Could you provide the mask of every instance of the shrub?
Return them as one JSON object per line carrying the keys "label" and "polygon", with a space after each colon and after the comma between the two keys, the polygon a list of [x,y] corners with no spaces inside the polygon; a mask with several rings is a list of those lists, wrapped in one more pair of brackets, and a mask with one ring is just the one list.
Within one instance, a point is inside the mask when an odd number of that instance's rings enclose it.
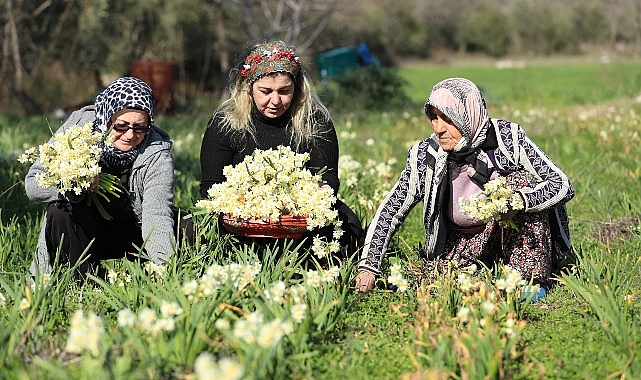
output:
{"label": "shrub", "polygon": [[407,107],[411,105],[411,101],[405,91],[407,83],[394,69],[371,66],[366,66],[346,73],[333,79],[318,90],[319,94],[325,103],[339,110],[352,110],[356,109],[385,111],[402,107]]}

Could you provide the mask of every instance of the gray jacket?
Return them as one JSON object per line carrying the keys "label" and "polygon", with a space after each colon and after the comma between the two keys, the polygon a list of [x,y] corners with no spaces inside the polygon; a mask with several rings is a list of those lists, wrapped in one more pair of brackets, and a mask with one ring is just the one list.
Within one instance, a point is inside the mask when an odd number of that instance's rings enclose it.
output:
{"label": "gray jacket", "polygon": [[[132,167],[129,186],[131,204],[141,226],[146,252],[155,263],[163,263],[174,250],[173,187],[174,175],[173,158],[170,150],[172,145],[168,134],[162,130],[154,126],[142,142],[142,148]],[[57,188],[44,188],[39,185],[35,175],[44,171],[41,163],[38,159],[30,168],[25,179],[25,189],[29,200],[49,203],[60,199]],[[36,271],[43,273],[51,273],[51,267],[45,237],[45,224],[43,220],[35,257],[31,265],[30,272],[35,275]],[[90,105],[74,112],[58,130],[55,134],[62,133],[66,128],[76,125],[84,125],[94,121],[95,117],[94,106]]]}

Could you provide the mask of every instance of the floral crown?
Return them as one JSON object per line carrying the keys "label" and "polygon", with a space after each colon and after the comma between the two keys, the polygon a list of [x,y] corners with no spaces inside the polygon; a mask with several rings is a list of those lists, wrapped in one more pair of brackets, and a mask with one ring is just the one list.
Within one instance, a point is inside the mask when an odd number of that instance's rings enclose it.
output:
{"label": "floral crown", "polygon": [[284,72],[289,73],[295,77],[301,68],[301,63],[300,59],[293,50],[280,43],[269,43],[260,45],[249,54],[244,61],[243,68],[240,72],[241,76],[247,78],[250,84],[262,77],[271,73]]}

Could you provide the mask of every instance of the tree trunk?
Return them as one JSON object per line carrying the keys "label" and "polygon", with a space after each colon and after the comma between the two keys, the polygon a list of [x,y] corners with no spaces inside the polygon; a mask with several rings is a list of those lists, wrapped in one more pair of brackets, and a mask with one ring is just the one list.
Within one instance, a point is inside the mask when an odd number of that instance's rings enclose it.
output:
{"label": "tree trunk", "polygon": [[641,4],[637,3],[635,8],[636,14],[635,21],[636,19],[635,32],[635,56],[637,57],[641,56]]}
{"label": "tree trunk", "polygon": [[[24,71],[22,64],[20,52],[20,48],[18,34],[13,13],[13,7],[12,0],[6,0],[6,15],[5,36],[5,41],[3,41],[3,55],[5,54],[8,56],[3,56],[3,62],[10,62],[9,55],[11,56],[11,62],[13,63],[14,73],[14,85],[15,89],[20,90],[22,86],[22,82]],[[8,71],[8,65],[5,69],[4,63],[2,69]]]}
{"label": "tree trunk", "polygon": [[229,63],[229,48],[226,36],[226,31],[224,21],[224,17],[222,5],[222,0],[214,0],[214,9],[218,47],[218,52],[220,64],[221,83],[222,83],[220,94],[221,101],[227,99],[227,93],[226,88],[228,79]]}

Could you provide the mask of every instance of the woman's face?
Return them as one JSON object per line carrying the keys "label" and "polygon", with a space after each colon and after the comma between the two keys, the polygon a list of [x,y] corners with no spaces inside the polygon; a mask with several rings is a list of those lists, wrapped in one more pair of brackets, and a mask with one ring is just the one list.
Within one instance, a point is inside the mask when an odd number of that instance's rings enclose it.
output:
{"label": "woman's face", "polygon": [[149,118],[147,113],[143,111],[130,109],[124,109],[113,116],[111,120],[111,125],[114,127],[111,133],[112,139],[112,145],[116,148],[122,151],[128,151],[132,149],[142,142],[146,134],[149,130]]}
{"label": "woman's face", "polygon": [[282,115],[288,110],[291,105],[294,94],[294,82],[289,74],[278,73],[278,74],[264,76],[255,81],[252,86],[251,91],[253,99],[259,111],[268,118],[276,118]]}
{"label": "woman's face", "polygon": [[453,151],[455,147],[462,137],[462,135],[452,121],[439,110],[432,106],[430,106],[429,119],[435,134],[439,138],[439,143],[443,150],[448,151]]}

